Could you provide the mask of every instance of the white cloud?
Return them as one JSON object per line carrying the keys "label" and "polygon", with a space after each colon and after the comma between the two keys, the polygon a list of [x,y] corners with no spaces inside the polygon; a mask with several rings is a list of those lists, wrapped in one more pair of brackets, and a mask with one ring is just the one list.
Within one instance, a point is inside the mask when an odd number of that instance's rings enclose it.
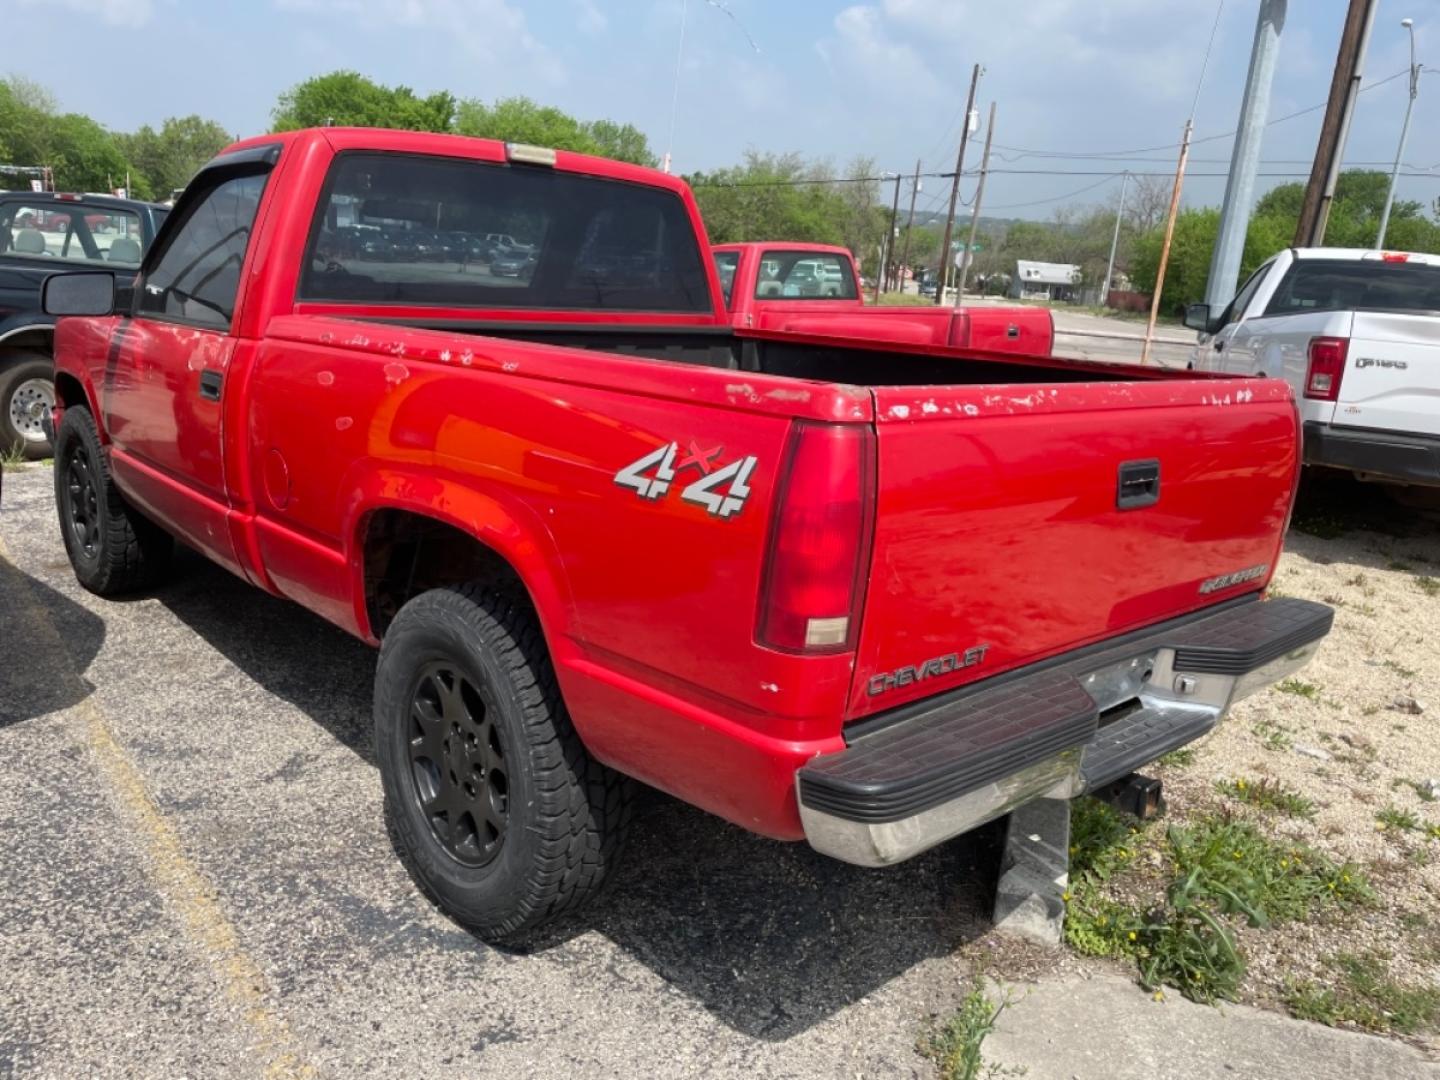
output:
{"label": "white cloud", "polygon": [[150,0],[20,0],[24,6],[33,7],[43,6],[50,7],[59,6],[73,10],[85,15],[97,16],[105,23],[118,26],[137,27],[147,24],[154,16],[154,3]]}
{"label": "white cloud", "polygon": [[608,19],[593,0],[575,0],[575,4],[578,9],[577,27],[585,34],[598,34],[604,32],[608,27]]}
{"label": "white cloud", "polygon": [[445,41],[458,43],[470,56],[501,67],[521,66],[551,83],[565,82],[566,73],[556,56],[530,32],[524,13],[503,0],[272,0],[279,10],[352,18],[357,23],[379,30],[395,26],[417,30],[430,30],[442,35]]}

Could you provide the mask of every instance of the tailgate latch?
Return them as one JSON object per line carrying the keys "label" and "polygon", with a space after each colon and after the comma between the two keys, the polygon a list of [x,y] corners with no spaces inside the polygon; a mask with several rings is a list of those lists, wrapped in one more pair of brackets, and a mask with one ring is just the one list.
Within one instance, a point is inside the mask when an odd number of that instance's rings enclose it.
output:
{"label": "tailgate latch", "polygon": [[1139,508],[1153,505],[1158,502],[1160,490],[1160,464],[1157,458],[1121,463],[1118,473],[1116,507],[1121,510]]}

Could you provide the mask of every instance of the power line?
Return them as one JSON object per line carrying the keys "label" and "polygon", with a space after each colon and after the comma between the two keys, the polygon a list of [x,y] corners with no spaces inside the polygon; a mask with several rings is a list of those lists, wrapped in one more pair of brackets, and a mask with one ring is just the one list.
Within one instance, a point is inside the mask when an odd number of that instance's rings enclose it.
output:
{"label": "power line", "polygon": [[[1015,209],[1055,202],[1069,199],[1100,187],[1117,177],[1126,174],[1122,172],[1109,174],[1097,182],[1061,195],[1019,203],[1005,204],[987,207],[988,211]],[[1001,171],[992,169],[991,173],[997,173]]]}
{"label": "power line", "polygon": [[[1006,150],[1026,156],[1046,158],[1064,158],[1077,157],[1120,160],[1133,159],[1138,155],[1178,149],[1181,144],[1176,143],[1125,150],[1084,153],[1015,147],[995,144],[996,148]],[[1266,128],[1324,109],[1326,103],[1320,103],[1268,121]],[[1410,73],[1408,67],[1384,78],[1363,86],[1360,92],[1371,91]],[[1238,132],[1232,131],[1191,140],[1193,145],[1231,138]],[[1440,73],[1440,69],[1424,69],[1433,72]]]}

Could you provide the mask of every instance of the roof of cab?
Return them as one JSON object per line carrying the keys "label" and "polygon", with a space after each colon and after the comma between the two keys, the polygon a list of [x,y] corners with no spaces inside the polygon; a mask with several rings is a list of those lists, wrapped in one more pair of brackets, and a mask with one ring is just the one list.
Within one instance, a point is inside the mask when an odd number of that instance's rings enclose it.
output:
{"label": "roof of cab", "polygon": [[[258,147],[325,141],[336,151],[372,150],[381,152],[421,154],[499,163],[507,162],[506,144],[499,140],[451,134],[357,127],[328,127],[303,129],[252,137],[232,144],[221,155]],[[659,170],[566,150],[556,150],[555,169],[659,187],[681,193],[689,190],[682,179]],[[527,164],[521,167],[544,168],[549,166]]]}

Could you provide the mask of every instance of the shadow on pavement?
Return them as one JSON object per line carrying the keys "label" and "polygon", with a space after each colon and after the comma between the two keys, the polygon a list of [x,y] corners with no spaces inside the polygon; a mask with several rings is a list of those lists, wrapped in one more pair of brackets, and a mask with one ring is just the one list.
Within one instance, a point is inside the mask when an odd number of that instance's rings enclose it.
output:
{"label": "shadow on pavement", "polygon": [[0,556],[0,654],[0,728],[72,707],[90,694],[91,688],[80,673],[86,670],[106,639],[103,619],[25,573]]}
{"label": "shadow on pavement", "polygon": [[[778,1041],[796,1035],[868,995],[927,958],[939,957],[988,930],[989,904],[999,863],[1000,831],[991,827],[886,871],[859,869],[820,856],[802,844],[784,844],[762,839],[661,794],[648,791],[610,894],[569,924],[558,928],[528,951],[545,951],[563,964],[585,930],[597,930],[734,1029],[755,1037]],[[293,704],[373,766],[370,715],[374,654],[370,648],[291,603],[267,596],[187,551],[173,584],[154,594],[162,603],[266,690]]]}

